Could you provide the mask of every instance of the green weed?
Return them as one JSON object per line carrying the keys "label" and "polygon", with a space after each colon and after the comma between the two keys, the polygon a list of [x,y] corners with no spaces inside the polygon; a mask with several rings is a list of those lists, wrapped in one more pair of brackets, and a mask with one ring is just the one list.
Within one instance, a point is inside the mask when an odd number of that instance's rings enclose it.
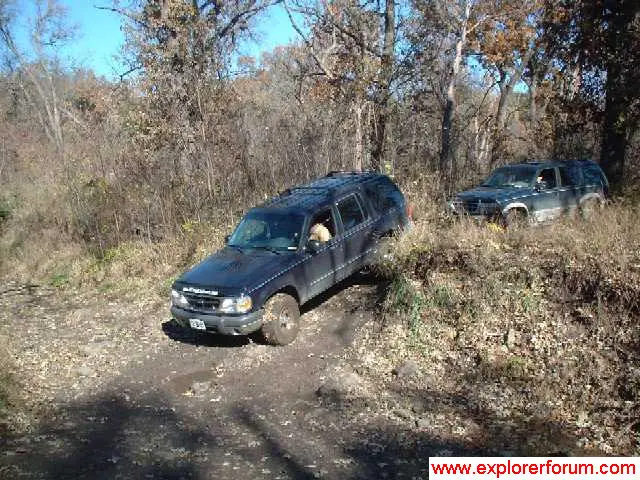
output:
{"label": "green weed", "polygon": [[50,285],[56,288],[62,288],[66,286],[70,283],[70,277],[68,273],[59,273],[52,275],[49,281]]}

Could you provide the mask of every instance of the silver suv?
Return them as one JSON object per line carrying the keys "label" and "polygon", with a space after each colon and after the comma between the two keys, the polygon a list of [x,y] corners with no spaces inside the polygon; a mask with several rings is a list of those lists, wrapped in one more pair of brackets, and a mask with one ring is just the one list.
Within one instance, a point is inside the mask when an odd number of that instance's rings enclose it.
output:
{"label": "silver suv", "polygon": [[450,210],[456,214],[465,214],[481,219],[499,220],[508,225],[521,222],[532,223],[550,220],[562,215],[579,211],[586,213],[603,204],[609,193],[609,185],[606,177],[601,169],[596,163],[587,160],[581,161],[536,162],[510,165],[498,168],[479,186],[473,189],[458,193],[449,203]]}

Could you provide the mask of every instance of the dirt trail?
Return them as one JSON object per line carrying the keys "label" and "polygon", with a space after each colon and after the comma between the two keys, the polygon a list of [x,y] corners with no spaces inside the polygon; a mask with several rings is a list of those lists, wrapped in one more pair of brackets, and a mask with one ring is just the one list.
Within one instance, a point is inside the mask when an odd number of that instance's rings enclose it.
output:
{"label": "dirt trail", "polygon": [[166,304],[155,302],[116,302],[105,296],[59,294],[56,290],[10,285],[0,303],[0,333],[16,353],[15,365],[21,387],[30,399],[29,409],[47,412],[33,424],[24,424],[24,432],[9,431],[0,442],[0,478],[247,478],[424,478],[429,451],[454,446],[415,444],[390,420],[379,415],[367,400],[351,401],[340,396],[341,384],[357,383],[358,376],[343,359],[356,330],[372,320],[379,287],[378,283],[342,285],[305,308],[300,337],[289,347],[277,348],[254,343],[248,338],[203,336],[179,329],[168,318]]}

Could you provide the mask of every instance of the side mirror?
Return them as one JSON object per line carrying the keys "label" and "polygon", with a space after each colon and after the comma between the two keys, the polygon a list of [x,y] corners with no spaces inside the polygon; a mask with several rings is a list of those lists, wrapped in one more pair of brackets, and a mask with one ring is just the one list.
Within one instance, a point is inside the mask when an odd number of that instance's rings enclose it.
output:
{"label": "side mirror", "polygon": [[548,188],[548,183],[545,181],[540,181],[535,183],[535,190],[538,192],[549,189]]}
{"label": "side mirror", "polygon": [[321,247],[321,243],[319,241],[315,240],[308,240],[307,245],[307,250],[312,253],[316,253]]}

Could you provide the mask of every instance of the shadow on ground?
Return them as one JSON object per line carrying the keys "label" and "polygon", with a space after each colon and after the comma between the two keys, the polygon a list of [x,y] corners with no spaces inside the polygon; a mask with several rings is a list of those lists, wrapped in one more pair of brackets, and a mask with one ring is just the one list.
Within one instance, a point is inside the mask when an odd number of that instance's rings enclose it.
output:
{"label": "shadow on ground", "polygon": [[80,403],[61,408],[53,412],[35,434],[27,437],[3,438],[0,447],[5,453],[0,462],[0,478],[20,478],[24,475],[39,478],[63,479],[88,478],[98,479],[129,478],[160,478],[173,479],[198,477],[198,465],[191,460],[186,461],[181,458],[184,451],[196,451],[204,444],[215,444],[215,438],[201,428],[189,426],[172,411],[165,400],[159,397],[146,398],[143,404],[135,405],[125,400],[122,395],[115,394],[98,398],[86,403]]}
{"label": "shadow on ground", "polygon": [[[136,407],[117,396],[105,396],[88,403],[67,406],[57,411],[32,436],[16,438],[6,437],[0,443],[0,447],[5,454],[0,459],[0,478],[88,479],[207,479],[211,478],[244,479],[383,478],[387,476],[426,476],[427,460],[430,452],[447,448],[463,454],[464,448],[428,439],[408,448],[397,443],[402,434],[400,430],[346,430],[331,428],[305,432],[302,424],[297,431],[301,437],[291,438],[258,406],[231,409],[229,415],[211,416],[205,423],[176,413],[162,397],[147,397]],[[341,465],[334,460],[345,458],[349,461]],[[324,410],[323,414],[333,416],[334,412]],[[325,448],[340,446],[337,452]]]}
{"label": "shadow on ground", "polygon": [[[451,431],[435,424],[425,424],[419,429],[410,421],[394,421],[382,415],[367,421],[372,411],[371,399],[351,408],[348,401],[311,403],[305,414],[297,408],[295,398],[274,398],[261,405],[244,401],[212,407],[180,402],[172,403],[167,397],[116,393],[59,408],[29,437],[7,437],[0,440],[0,478],[94,479],[206,479],[211,478],[242,479],[271,478],[290,479],[332,478],[359,479],[384,478],[428,478],[428,460],[429,456],[520,455],[567,455],[566,445],[575,445],[575,438],[565,425],[550,420],[501,416],[499,405],[494,409],[480,407],[472,391],[462,394],[449,394],[428,389],[399,388],[396,392],[406,400],[422,403],[424,411],[447,421],[453,419]],[[455,422],[472,421],[478,430],[470,436],[455,434]]]}
{"label": "shadow on ground", "polygon": [[223,348],[238,348],[249,344],[254,340],[254,336],[242,336],[220,335],[199,332],[191,329],[180,326],[176,321],[172,319],[162,323],[162,331],[172,340],[197,346],[201,346]]}

